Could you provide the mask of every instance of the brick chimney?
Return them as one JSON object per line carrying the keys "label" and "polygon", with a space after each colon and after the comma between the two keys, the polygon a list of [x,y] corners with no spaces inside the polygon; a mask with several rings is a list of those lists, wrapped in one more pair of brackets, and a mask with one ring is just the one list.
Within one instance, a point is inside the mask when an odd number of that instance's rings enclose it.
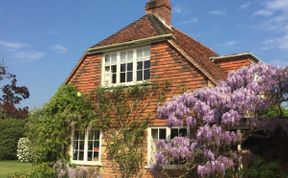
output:
{"label": "brick chimney", "polygon": [[151,13],[155,14],[157,16],[162,20],[168,25],[170,26],[171,24],[171,5],[170,0],[148,0],[145,7],[146,14]]}

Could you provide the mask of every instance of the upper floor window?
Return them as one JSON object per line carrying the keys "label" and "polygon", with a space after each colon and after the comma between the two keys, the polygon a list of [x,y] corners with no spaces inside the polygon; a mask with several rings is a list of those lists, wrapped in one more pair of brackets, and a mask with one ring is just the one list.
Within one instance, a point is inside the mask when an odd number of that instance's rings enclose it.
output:
{"label": "upper floor window", "polygon": [[142,48],[132,49],[128,50],[110,53],[104,55],[103,75],[102,84],[103,85],[123,84],[136,82],[148,80],[150,79],[150,48],[148,47],[144,47]]}

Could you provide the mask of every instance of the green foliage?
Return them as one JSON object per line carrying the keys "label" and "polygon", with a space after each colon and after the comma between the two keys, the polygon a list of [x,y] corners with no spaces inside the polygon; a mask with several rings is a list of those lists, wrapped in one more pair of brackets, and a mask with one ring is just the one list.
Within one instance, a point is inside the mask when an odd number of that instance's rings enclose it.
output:
{"label": "green foliage", "polygon": [[156,111],[148,113],[145,110],[154,104],[156,105],[163,97],[169,85],[154,84],[156,83],[150,84],[128,86],[120,86],[109,88],[98,88],[92,96],[95,96],[96,106],[96,114],[99,119],[97,120],[98,124],[96,124],[102,128],[104,140],[107,142],[107,152],[110,159],[117,164],[122,174],[122,177],[128,178],[134,176],[139,173],[139,169],[143,166],[144,154],[143,144],[145,137],[146,139],[145,133],[148,123],[155,117]]}
{"label": "green foliage", "polygon": [[32,169],[32,170],[28,175],[29,178],[56,178],[57,176],[55,170],[53,170],[53,169],[49,163],[42,163],[38,165],[35,165]]}
{"label": "green foliage", "polygon": [[88,125],[88,121],[92,118],[95,118],[92,106],[89,102],[90,101],[83,96],[78,93],[75,87],[67,85],[60,88],[57,92],[46,105],[42,108],[33,112],[29,116],[27,125],[28,129],[27,135],[33,144],[32,145],[32,150],[37,162],[50,161],[55,161],[60,158],[65,157],[65,149],[68,145],[70,140],[71,125],[75,122],[80,124],[84,127]]}
{"label": "green foliage", "polygon": [[40,163],[42,164],[33,165],[33,166],[32,170],[28,173],[24,173],[18,172],[8,177],[11,178],[57,178],[57,175],[55,170],[51,167],[50,163]]}
{"label": "green foliage", "polygon": [[27,138],[20,138],[18,142],[17,155],[19,162],[24,163],[29,163],[33,161],[33,157],[31,147],[31,143],[29,139]]}
{"label": "green foliage", "polygon": [[58,91],[46,105],[42,108],[33,112],[29,117],[27,126],[29,130],[27,134],[32,144],[32,150],[37,162],[54,161],[64,158],[65,160],[66,149],[70,142],[71,126],[76,125],[83,129],[89,126],[95,127],[101,129],[105,142],[108,143],[106,148],[109,157],[113,162],[117,164],[122,173],[122,177],[130,177],[138,173],[143,163],[144,154],[143,145],[147,125],[151,119],[155,116],[156,112],[148,113],[144,111],[152,104],[156,104],[163,99],[163,95],[167,90],[167,85],[152,84],[148,84],[131,86],[121,86],[110,88],[99,88],[88,96],[80,94],[73,86],[63,86]]}
{"label": "green foliage", "polygon": [[0,120],[0,160],[8,160],[17,159],[17,155],[16,157],[17,151],[17,145],[18,141],[23,135],[25,127],[25,122],[24,120],[14,119],[6,119],[4,120]]}
{"label": "green foliage", "polygon": [[288,175],[288,174],[281,170],[280,164],[278,162],[274,161],[269,161],[269,162],[258,156],[254,159],[250,168],[247,168],[243,170],[243,173],[244,177],[251,178],[286,178]]}
{"label": "green foliage", "polygon": [[265,110],[261,113],[261,117],[270,119],[271,118],[284,117],[288,117],[288,109],[277,105],[275,106],[273,106]]}

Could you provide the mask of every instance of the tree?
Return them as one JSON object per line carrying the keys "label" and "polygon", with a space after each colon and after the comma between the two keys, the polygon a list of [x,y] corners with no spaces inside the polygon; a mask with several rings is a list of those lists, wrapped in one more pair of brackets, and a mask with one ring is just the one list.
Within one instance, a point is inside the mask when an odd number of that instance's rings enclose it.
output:
{"label": "tree", "polygon": [[28,88],[25,86],[17,86],[17,80],[16,75],[9,73],[6,66],[4,64],[0,64],[0,88],[2,96],[0,98],[0,119],[9,118],[26,118],[28,113],[28,107],[21,108],[17,106],[23,101],[23,100],[29,98],[30,94]]}
{"label": "tree", "polygon": [[282,103],[288,101],[288,67],[284,68],[280,68],[260,63],[262,64],[253,65],[249,67],[243,68],[238,71],[230,73],[227,80],[222,82],[216,88],[205,88],[192,92],[188,92],[174,98],[157,109],[160,117],[168,120],[171,126],[181,126],[186,125],[190,127],[191,133],[188,137],[177,137],[170,141],[158,141],[157,163],[156,168],[160,168],[165,171],[165,165],[172,163],[178,163],[186,171],[180,176],[184,177],[196,171],[200,177],[224,177],[228,170],[234,169],[238,162],[238,156],[235,148],[243,139],[243,135],[238,129],[244,122],[246,128],[252,129],[257,127],[257,122],[262,119],[261,114],[266,110],[277,105],[280,109]]}

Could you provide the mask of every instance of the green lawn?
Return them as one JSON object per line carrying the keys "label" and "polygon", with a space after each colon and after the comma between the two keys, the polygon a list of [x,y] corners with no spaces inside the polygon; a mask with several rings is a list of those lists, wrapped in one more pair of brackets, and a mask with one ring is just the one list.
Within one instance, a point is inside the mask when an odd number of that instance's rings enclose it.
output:
{"label": "green lawn", "polygon": [[28,163],[20,163],[17,161],[0,161],[0,178],[6,178],[10,175],[14,174],[16,172],[22,172],[26,173],[30,171],[32,166],[32,164]]}

